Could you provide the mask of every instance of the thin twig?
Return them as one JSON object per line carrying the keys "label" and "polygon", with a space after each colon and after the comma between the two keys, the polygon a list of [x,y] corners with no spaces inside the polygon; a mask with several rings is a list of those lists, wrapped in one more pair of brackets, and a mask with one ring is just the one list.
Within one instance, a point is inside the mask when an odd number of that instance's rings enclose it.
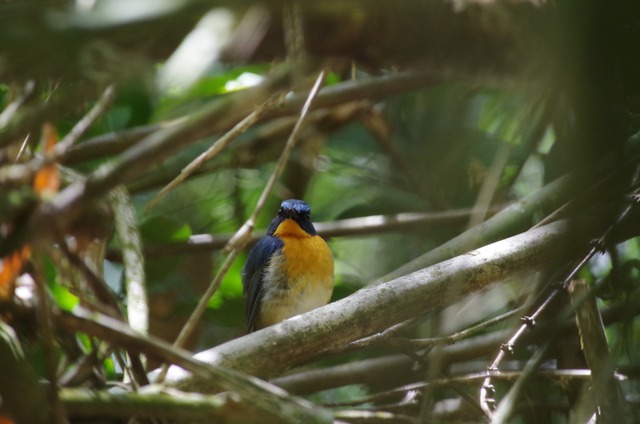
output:
{"label": "thin twig", "polygon": [[496,153],[490,169],[483,181],[481,188],[477,196],[476,201],[473,207],[473,211],[468,224],[468,229],[473,227],[484,221],[498,186],[503,171],[508,162],[512,149],[512,145],[504,141]]}
{"label": "thin twig", "polygon": [[4,129],[19,110],[32,96],[34,92],[36,85],[33,80],[28,80],[25,84],[22,93],[13,101],[4,108],[0,114],[0,129]]}
{"label": "thin twig", "polygon": [[293,129],[277,164],[267,183],[264,188],[253,212],[249,218],[230,240],[224,250],[229,250],[243,246],[253,230],[255,223],[269,196],[276,182],[283,170],[298,139],[298,135],[313,101],[316,97],[321,86],[325,78],[325,72],[323,69],[319,74],[300,112],[300,116]]}
{"label": "thin twig", "polygon": [[[393,215],[377,215],[314,223],[317,232],[324,238],[377,234],[398,231],[410,231],[415,232],[417,229],[461,225],[468,219],[471,209],[454,209],[449,211],[418,213],[401,213]],[[175,255],[180,253],[201,252],[208,252],[221,249],[226,245],[234,234],[194,234],[184,241],[145,246],[145,257],[150,258]],[[252,245],[265,235],[265,231],[256,230],[251,234],[248,244]],[[107,255],[110,260],[121,261],[121,253],[116,250],[110,250]],[[495,214],[508,205],[497,205],[490,210]]]}
{"label": "thin twig", "polygon": [[144,264],[144,257],[142,253],[142,244],[136,217],[136,213],[125,187],[121,186],[112,191],[110,197],[114,204],[114,216],[116,231],[122,245],[125,268],[124,274],[127,297],[127,312],[129,325],[137,331],[147,335],[149,328],[149,310],[145,279]]}
{"label": "thin twig", "polygon": [[38,299],[36,313],[38,320],[39,328],[42,333],[42,339],[44,358],[47,376],[49,381],[49,397],[51,405],[51,418],[53,423],[58,424],[63,424],[67,421],[58,394],[59,383],[57,373],[57,364],[54,346],[54,338],[49,295],[45,286],[43,264],[43,258],[38,255],[34,255],[34,262],[37,266],[34,274]]}
{"label": "thin twig", "polygon": [[131,329],[128,325],[107,316],[80,308],[76,308],[73,314],[57,310],[55,316],[57,324],[75,331],[81,331],[134,351],[157,357],[169,363],[175,364],[188,371],[210,381],[214,381],[219,388],[235,392],[251,403],[255,407],[270,413],[274,414],[284,422],[328,423],[332,414],[328,410],[318,407],[303,399],[290,395],[283,390],[256,378],[250,377],[225,367],[205,363],[196,359],[187,351],[174,347],[163,341],[153,336],[145,336]]}
{"label": "thin twig", "polygon": [[[181,330],[173,345],[174,347],[181,348],[192,334],[205,311],[209,301],[216,291],[241,250],[237,249],[230,252],[213,280],[201,298],[198,304]],[[164,363],[154,383],[157,384],[162,384],[168,372],[168,364]]]}
{"label": "thin twig", "polygon": [[255,109],[252,113],[247,116],[221,137],[208,149],[191,162],[168,184],[146,205],[146,210],[153,208],[167,193],[175,188],[195,172],[198,168],[221,152],[224,149],[234,140],[257,122],[260,117],[280,102],[281,97],[279,94],[273,96]]}
{"label": "thin twig", "polygon": [[57,159],[61,158],[104,113],[109,109],[115,98],[115,88],[113,84],[110,84],[104,91],[96,103],[82,119],[76,123],[69,133],[57,144],[51,155],[46,155]]}
{"label": "thin twig", "polygon": [[351,423],[358,422],[367,422],[378,423],[382,422],[399,423],[417,423],[418,421],[414,418],[410,416],[382,411],[354,410],[340,410],[335,412],[335,420],[346,420]]}
{"label": "thin twig", "polygon": [[[319,92],[317,98],[314,102],[315,108],[332,107],[356,100],[369,99],[376,101],[401,93],[432,85],[440,82],[445,78],[432,70],[427,71],[418,71],[400,72],[379,77],[374,77],[348,81],[325,87]],[[147,125],[98,136],[88,139],[74,147],[66,158],[70,164],[117,154],[139,142],[145,137],[162,129],[167,130],[182,123],[183,119],[174,121],[151,125]],[[265,114],[259,121],[263,121],[285,116],[297,116],[307,97],[307,92],[288,96],[284,99],[281,106]],[[224,127],[217,125],[212,126],[209,121],[201,121],[198,133],[199,137],[210,136],[220,132],[226,131],[232,126]]]}
{"label": "thin twig", "polygon": [[[144,257],[142,253],[142,243],[136,217],[136,212],[131,202],[131,198],[124,186],[120,186],[110,193],[110,198],[113,202],[114,218],[117,233],[122,245],[124,262],[124,273],[127,301],[127,321],[133,329],[143,334],[147,334],[149,330],[149,305],[147,293],[144,266]],[[131,381],[135,382],[135,377],[145,370],[145,357],[134,358],[132,353],[128,353],[131,360],[132,368],[131,372],[132,376]]]}
{"label": "thin twig", "polygon": [[[494,415],[488,403],[494,402],[492,392],[489,396],[487,391],[494,392],[489,378],[486,380],[481,389],[480,397],[482,410],[489,415],[496,424],[503,423],[508,420],[513,410],[515,401],[523,389],[526,382],[533,372],[538,368],[551,345],[552,340],[557,336],[558,331],[555,327],[549,335],[547,342],[535,353],[524,369],[522,377],[518,379],[500,403]],[[597,253],[603,249],[610,234],[628,215],[634,204],[634,196],[632,195],[627,205],[614,222],[606,228],[599,239],[593,243],[589,251],[567,276],[563,281],[562,287],[564,290],[585,264]],[[593,294],[594,290],[588,290],[561,313],[558,319],[562,319],[569,316],[578,308]],[[640,177],[640,164],[635,169],[630,186],[635,187]],[[540,311],[559,293],[560,289],[556,288],[536,312]],[[511,351],[512,345],[507,345],[507,349],[502,349],[497,358],[504,357],[503,351]],[[536,321],[525,321],[524,329]],[[521,329],[520,334],[525,331]]]}
{"label": "thin twig", "polygon": [[524,308],[520,307],[480,323],[471,327],[469,327],[448,336],[437,337],[433,338],[415,339],[411,339],[391,338],[389,341],[393,344],[398,344],[415,349],[419,349],[439,345],[452,344],[483,331],[488,328],[512,317],[522,312]]}
{"label": "thin twig", "polygon": [[576,320],[579,331],[581,344],[587,364],[592,371],[593,377],[591,384],[600,415],[604,422],[612,423],[629,416],[625,399],[619,384],[615,379],[614,370],[615,365],[612,359],[607,342],[603,321],[595,297],[586,295],[589,289],[585,280],[572,280],[568,288],[572,300],[578,300],[582,297],[587,298],[576,311]]}
{"label": "thin twig", "polygon": [[[182,347],[186,341],[194,331],[204,312],[210,299],[218,288],[222,280],[230,268],[233,262],[246,243],[259,213],[263,207],[277,179],[280,175],[289,158],[291,152],[297,140],[302,124],[311,104],[324,80],[325,74],[324,69],[320,73],[308,96],[308,100],[303,107],[300,113],[300,117],[290,136],[278,162],[275,169],[265,187],[253,213],[247,222],[243,225],[229,242],[227,246],[230,252],[223,265],[203,295],[200,301],[183,327],[174,344],[177,347]],[[168,370],[165,363],[156,381],[157,384],[163,381]]]}
{"label": "thin twig", "polygon": [[[413,383],[347,401],[337,402],[328,402],[323,404],[323,406],[336,408],[335,407],[355,406],[367,403],[376,403],[397,397],[411,391],[418,391],[427,386],[431,386],[439,388],[475,384],[489,376],[502,381],[512,381],[517,379],[522,375],[522,371],[484,371],[473,373],[439,378],[434,380]],[[551,370],[543,370],[537,373],[537,377],[553,380],[557,380],[566,383],[567,379],[590,380],[592,376],[590,369],[553,369]],[[616,373],[615,378],[619,380],[625,380],[624,376]]]}

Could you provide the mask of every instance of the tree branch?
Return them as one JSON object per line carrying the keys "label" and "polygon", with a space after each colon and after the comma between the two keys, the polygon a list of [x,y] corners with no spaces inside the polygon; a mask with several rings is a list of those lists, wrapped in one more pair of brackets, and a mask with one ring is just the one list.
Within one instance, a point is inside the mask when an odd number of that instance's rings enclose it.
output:
{"label": "tree branch", "polygon": [[[208,363],[222,364],[264,378],[273,377],[288,369],[317,358],[360,338],[373,334],[412,317],[442,308],[464,295],[486,289],[498,280],[516,272],[567,254],[563,244],[566,239],[567,223],[559,222],[509,238],[389,282],[363,289],[344,299],[200,353],[195,356]],[[188,385],[191,379],[178,369],[169,372],[168,380],[179,386]]]}
{"label": "tree branch", "polygon": [[[348,81],[322,88],[319,92],[312,106],[311,111],[337,106],[353,101],[368,99],[378,101],[390,96],[436,84],[442,80],[441,76],[431,71],[408,71],[393,74]],[[110,155],[115,155],[130,147],[146,137],[162,129],[167,130],[182,123],[182,119],[174,121],[128,129],[120,132],[97,136],[79,144],[69,151],[65,158],[64,163],[73,164]],[[307,93],[303,92],[285,98],[279,107],[271,110],[264,111],[256,122],[259,123],[281,117],[288,117],[298,115],[307,98]],[[219,124],[211,125],[212,120],[202,121],[196,135],[201,138],[228,131],[235,122],[230,122],[226,127]],[[247,114],[252,110],[248,108]]]}
{"label": "tree branch", "polygon": [[274,415],[284,422],[292,422],[326,423],[331,422],[331,415],[330,411],[317,407],[303,399],[289,395],[281,389],[255,378],[246,376],[238,372],[219,365],[206,364],[199,360],[192,357],[190,353],[182,349],[176,348],[153,336],[145,336],[133,330],[128,326],[110,317],[77,307],[73,314],[57,311],[55,317],[58,323],[66,328],[96,336],[119,346],[126,346],[127,350],[137,351],[158,357],[164,361],[171,363],[178,364],[216,387],[235,392],[258,408]]}

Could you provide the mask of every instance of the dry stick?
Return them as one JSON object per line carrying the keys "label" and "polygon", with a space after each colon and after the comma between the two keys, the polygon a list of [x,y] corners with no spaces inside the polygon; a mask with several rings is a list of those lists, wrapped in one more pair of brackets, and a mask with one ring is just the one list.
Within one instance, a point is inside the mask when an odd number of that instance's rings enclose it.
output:
{"label": "dry stick", "polygon": [[394,338],[389,340],[391,343],[415,349],[419,349],[436,345],[452,344],[471,336],[512,317],[522,312],[525,308],[521,307],[507,312],[496,317],[492,318],[473,326],[447,336],[421,339],[408,339]]}
{"label": "dry stick", "polygon": [[297,141],[297,136],[313,101],[317,95],[325,77],[325,72],[323,69],[318,76],[301,110],[299,119],[293,129],[274,171],[263,190],[254,210],[250,217],[230,240],[224,250],[228,250],[243,246],[253,229],[258,216],[266,203],[268,197],[274,186],[276,181],[282,172]]}
{"label": "dry stick", "polygon": [[[101,97],[91,110],[80,120],[64,138],[57,143],[54,149],[43,156],[36,157],[27,163],[16,165],[16,170],[17,178],[24,179],[30,179],[32,175],[43,167],[50,164],[60,161],[94,122],[107,111],[114,99],[115,95],[115,91],[113,85],[109,85]],[[26,147],[30,134],[27,134],[24,140],[18,156],[19,157]],[[0,121],[0,128],[3,126]]]}
{"label": "dry stick", "polygon": [[115,202],[114,210],[116,231],[122,244],[125,269],[124,273],[127,296],[127,316],[129,325],[135,330],[147,335],[149,328],[149,308],[145,282],[144,257],[142,253],[141,240],[135,212],[131,199],[125,187],[121,186],[112,191],[109,198]]}
{"label": "dry stick", "polygon": [[[499,424],[507,421],[512,413],[515,401],[531,374],[538,368],[550,346],[553,339],[558,333],[554,330],[545,345],[540,348],[527,364],[522,376],[510,390],[501,402],[495,414],[492,414],[487,401],[487,391],[494,391],[489,379],[485,380],[482,386],[480,395],[481,403],[484,412],[489,414],[493,423]],[[564,289],[580,270],[595,254],[601,250],[607,238],[617,224],[623,221],[632,209],[633,203],[633,197],[625,209],[621,212],[616,221],[607,228],[602,235],[580,262],[563,281],[562,288]],[[560,317],[570,314],[583,304],[593,292],[589,291],[571,305]],[[560,288],[555,288],[544,303],[536,312],[536,317],[560,291]],[[632,187],[636,185],[640,176],[640,166],[637,166],[631,183]],[[536,323],[525,318],[525,323],[518,331],[518,338],[527,327]],[[499,362],[498,357],[504,358],[505,349],[501,349],[493,365]],[[512,345],[507,345],[507,351],[511,351]],[[515,343],[516,339],[512,338],[511,342]]]}
{"label": "dry stick", "polygon": [[33,80],[28,80],[25,84],[22,93],[13,101],[5,107],[0,114],[0,129],[4,129],[22,106],[30,99],[34,92],[36,85]]}
{"label": "dry stick", "polygon": [[[369,421],[373,423],[387,422],[400,423],[406,422],[407,423],[416,423],[417,421],[412,417],[406,415],[398,414],[382,411],[351,410],[350,410],[340,410],[335,412],[335,416],[336,422],[361,423],[365,423]],[[339,421],[342,419],[347,421]]]}
{"label": "dry stick", "polygon": [[473,326],[447,336],[423,339],[407,339],[392,336],[414,322],[417,319],[408,320],[402,323],[397,324],[380,333],[352,342],[347,346],[347,350],[351,350],[355,348],[360,349],[375,345],[387,343],[393,346],[399,346],[406,348],[419,349],[436,345],[452,344],[471,336],[511,317],[521,312],[524,309],[521,307],[485,321]]}
{"label": "dry stick", "polygon": [[511,144],[507,143],[503,143],[494,158],[488,174],[483,182],[475,203],[472,209],[472,213],[467,227],[471,228],[479,224],[484,221],[498,186],[502,172],[506,166],[512,150]]}
{"label": "dry stick", "polygon": [[[513,347],[517,341],[527,329],[535,327],[536,320],[540,314],[544,311],[546,307],[555,297],[559,292],[558,288],[553,291],[532,315],[523,317],[524,324],[520,326],[514,335],[510,338],[508,342],[501,345],[500,350],[498,354],[492,363],[488,368],[489,371],[498,371],[500,365],[508,353],[513,352]],[[480,396],[480,405],[484,413],[490,418],[492,414],[492,409],[489,405],[493,405],[495,401],[494,397],[494,389],[491,383],[491,374],[488,374],[481,387]]]}
{"label": "dry stick", "polygon": [[[344,82],[323,88],[314,101],[314,108],[327,108],[353,101],[367,99],[378,101],[396,94],[435,84],[447,78],[445,75],[430,71],[411,71]],[[77,163],[88,160],[101,158],[117,154],[137,143],[145,137],[162,129],[166,130],[182,123],[186,119],[180,119],[159,124],[147,125],[90,138],[74,147],[66,157],[67,163]],[[294,94],[284,99],[282,105],[266,113],[259,121],[286,116],[298,116],[300,109],[306,100],[306,95]],[[209,136],[228,130],[232,125],[227,127],[220,125],[211,126],[210,122],[202,121],[199,125],[198,138]]]}
{"label": "dry stick", "polygon": [[[313,223],[318,233],[324,238],[374,234],[397,231],[401,232],[409,230],[414,231],[418,228],[437,227],[459,225],[466,221],[471,213],[471,209],[453,209],[448,211],[419,213],[402,213],[391,215],[376,215],[345,219],[334,221]],[[207,252],[220,249],[227,245],[233,234],[194,234],[184,241],[161,244],[148,246],[145,251],[145,257],[155,257],[173,255],[180,253],[201,252]],[[266,234],[262,231],[254,231],[248,243],[253,244]],[[108,255],[111,260],[121,261],[118,251],[112,250]],[[508,205],[495,205],[490,210],[492,214],[498,212]]]}
{"label": "dry stick", "polygon": [[[203,296],[193,312],[183,327],[174,344],[175,347],[182,347],[184,343],[191,335],[205,310],[210,299],[218,288],[222,280],[230,268],[235,259],[248,239],[258,215],[266,202],[268,196],[288,160],[295,143],[305,117],[325,77],[325,72],[323,69],[320,73],[314,85],[309,93],[307,101],[304,105],[300,113],[300,117],[290,136],[278,162],[276,167],[264,189],[254,211],[249,219],[238,231],[229,242],[227,248],[230,252],[223,265]],[[156,384],[163,382],[168,370],[168,365],[164,363],[163,367],[156,380]]]}
{"label": "dry stick", "polygon": [[[301,371],[271,380],[275,384],[292,393],[302,395],[352,384],[374,385],[379,381],[381,376],[388,375],[395,376],[409,374],[414,368],[414,362],[407,359],[404,355],[395,354],[376,358],[349,362],[320,369]],[[499,330],[462,340],[452,345],[444,346],[441,352],[445,366],[450,366],[455,363],[468,361],[491,354],[502,341],[511,336],[512,332],[508,330]],[[640,295],[636,295],[628,300],[618,302],[610,306],[603,308],[602,315],[606,326],[625,320],[629,321],[640,314]],[[530,332],[524,333],[520,343],[532,344],[544,341],[548,330],[553,324],[539,325]],[[574,320],[568,319],[560,323],[561,334],[566,334],[571,331],[575,331]]]}
{"label": "dry stick", "polygon": [[279,388],[254,377],[250,377],[223,366],[207,364],[193,357],[190,352],[172,346],[157,337],[138,333],[125,324],[108,316],[78,307],[72,313],[55,310],[54,315],[57,325],[70,330],[83,332],[127,349],[158,357],[164,361],[178,365],[182,368],[209,381],[214,381],[218,388],[235,392],[252,406],[273,414],[283,422],[328,423],[331,419],[331,412],[324,408],[316,406],[301,398],[291,395]]}
{"label": "dry stick", "polygon": [[[446,307],[446,291],[457,290],[468,294],[486,289],[502,278],[524,268],[532,268],[552,258],[558,259],[568,254],[563,243],[567,236],[566,222],[558,222],[546,227],[515,236],[384,284],[360,290],[348,297],[302,315],[196,354],[195,357],[244,371],[262,378],[274,377],[291,368],[319,358],[352,341],[383,331],[392,325],[420,315]],[[175,369],[168,374],[172,384],[181,387],[197,384],[201,390],[208,382],[198,380]]]}
{"label": "dry stick", "polygon": [[201,154],[184,168],[182,170],[180,174],[176,177],[158,193],[158,195],[147,204],[146,210],[150,210],[170,191],[180,184],[195,172],[198,168],[218,154],[225,148],[235,139],[258,121],[266,111],[271,110],[275,105],[279,103],[280,95],[276,95],[258,107],[223,136],[216,141],[211,147]]}
{"label": "dry stick", "polygon": [[49,304],[49,294],[45,287],[43,264],[43,257],[35,256],[36,270],[34,274],[36,281],[36,287],[38,298],[36,314],[43,339],[43,352],[47,376],[49,380],[49,398],[51,405],[50,411],[52,423],[58,424],[62,424],[66,422],[64,410],[60,401],[58,394],[59,383],[58,383],[56,359],[55,356],[53,328],[51,312]]}
{"label": "dry stick", "polygon": [[[561,291],[561,289],[556,287],[552,291],[532,315],[523,317],[522,320],[524,322],[508,342],[501,345],[499,353],[489,367],[490,371],[498,371],[501,363],[507,355],[513,353],[513,347],[526,330],[535,327],[536,320]],[[480,405],[484,413],[491,419],[493,414],[491,405],[495,405],[494,388],[491,382],[491,376],[488,376],[482,384],[480,392]],[[563,282],[562,287],[564,287],[591,258],[598,250],[595,245],[590,251],[580,262]],[[549,342],[539,351],[546,351],[550,343]]]}
{"label": "dry stick", "polygon": [[[343,402],[333,402],[321,404],[326,407],[356,406],[361,404],[384,401],[391,398],[396,398],[406,392],[419,390],[427,386],[442,387],[450,387],[455,385],[470,384],[474,384],[490,375],[495,379],[506,381],[515,380],[522,375],[522,371],[508,371],[504,372],[490,371],[479,372],[453,376],[444,377],[433,380],[407,384],[406,385]],[[592,372],[588,369],[564,369],[560,370],[546,370],[540,371],[536,376],[551,380],[556,380],[560,382],[565,382],[569,379],[588,380],[592,378]],[[613,376],[617,379],[625,379],[624,376],[618,374]]]}
{"label": "dry stick", "polygon": [[622,417],[628,416],[627,406],[619,384],[616,380],[614,371],[615,365],[610,354],[602,318],[595,297],[588,296],[589,288],[584,280],[572,280],[568,288],[572,300],[579,300],[583,297],[587,299],[576,311],[576,321],[579,329],[581,345],[588,367],[592,370],[593,378],[591,384],[599,410],[599,414],[604,422],[611,423],[618,421]]}
{"label": "dry stick", "polygon": [[[115,224],[117,233],[122,245],[124,264],[124,273],[127,301],[127,321],[133,329],[143,334],[147,334],[149,330],[149,306],[145,280],[144,261],[141,238],[136,217],[136,212],[126,188],[122,185],[113,190],[109,196],[114,205]],[[135,383],[136,372],[143,373],[146,367],[146,361],[144,357],[136,358],[129,352],[130,361],[134,369],[130,371],[130,381]],[[126,367],[124,369],[130,370]]]}
{"label": "dry stick", "polygon": [[95,122],[99,118],[109,109],[115,98],[115,89],[113,84],[110,84],[104,91],[100,98],[87,114],[79,121],[74,126],[71,130],[56,146],[51,155],[47,155],[47,159],[59,159],[66,153]]}

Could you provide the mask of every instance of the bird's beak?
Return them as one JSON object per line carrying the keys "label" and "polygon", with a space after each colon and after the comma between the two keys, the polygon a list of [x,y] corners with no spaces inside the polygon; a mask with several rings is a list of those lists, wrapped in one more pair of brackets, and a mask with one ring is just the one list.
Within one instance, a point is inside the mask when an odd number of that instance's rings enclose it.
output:
{"label": "bird's beak", "polygon": [[287,219],[295,219],[297,215],[295,210],[293,209],[287,209],[286,211],[285,209],[284,218]]}

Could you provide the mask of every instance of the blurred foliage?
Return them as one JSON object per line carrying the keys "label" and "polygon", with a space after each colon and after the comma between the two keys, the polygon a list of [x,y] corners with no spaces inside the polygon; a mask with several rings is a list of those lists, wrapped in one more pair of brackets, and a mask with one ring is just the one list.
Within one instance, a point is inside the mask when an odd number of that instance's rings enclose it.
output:
{"label": "blurred foliage", "polygon": [[[638,161],[622,152],[628,137],[640,131],[636,64],[632,53],[608,52],[606,56],[625,79],[622,83],[610,75],[592,75],[591,70],[570,83],[571,70],[552,68],[533,82],[523,77],[516,83],[507,77],[503,85],[470,77],[441,78],[437,83],[371,102],[366,115],[329,125],[309,125],[255,227],[265,230],[282,198],[302,197],[311,205],[314,222],[409,212],[436,212],[506,205],[530,195],[552,179],[572,169],[587,169],[584,185],[575,187],[575,200],[583,210],[612,201],[623,206],[636,187],[629,184],[628,173],[612,182],[606,178],[626,160]],[[200,172],[165,196],[152,210],[147,203],[189,163],[218,139],[219,135],[202,137],[129,183],[144,248],[185,245],[198,234],[231,235],[245,222],[254,208],[288,134],[260,138],[275,118],[260,122],[245,132]],[[84,135],[80,143],[146,126],[187,118],[208,103],[253,85],[268,77],[274,65],[267,61],[217,63],[187,88],[159,90],[156,79],[165,62],[159,58],[141,72],[122,69],[114,102]],[[333,300],[340,299],[463,232],[469,223],[331,238],[328,240],[336,261],[336,282]],[[173,341],[226,256],[218,249],[189,254],[179,251],[146,258],[145,267],[152,333]],[[597,288],[601,309],[626,302],[634,308],[640,289],[640,241],[632,231],[594,257],[578,276]],[[187,346],[195,352],[244,335],[241,271],[247,252],[237,258],[208,305],[197,335]],[[607,338],[616,365],[629,371],[631,378],[623,383],[624,394],[636,401],[640,392],[636,371],[640,360],[640,323],[635,312],[627,312],[624,318],[607,326]],[[463,323],[477,323],[512,308],[534,290],[533,278],[507,282],[489,296],[463,299],[448,315]],[[527,389],[515,422],[567,422],[565,413],[575,399],[558,383],[537,380]],[[7,237],[24,223],[30,201],[27,184],[17,184],[0,195],[0,237]],[[70,312],[80,301],[57,259],[47,258],[43,276],[58,308]],[[63,138],[94,104],[103,82],[89,78],[93,95],[50,117]],[[23,140],[17,138],[0,152],[0,167],[38,156],[39,121],[20,133],[29,135],[21,160],[17,158]],[[355,76],[363,81],[391,71],[354,60],[352,70],[336,65],[324,84],[336,87]],[[26,116],[63,91],[59,85],[73,92],[75,82],[51,77],[39,82],[34,96],[24,107]],[[104,276],[126,310],[119,241],[115,236],[107,240],[111,270]],[[350,385],[311,395],[310,400],[319,403],[344,402],[376,391],[367,385]],[[436,337],[445,325],[436,317],[422,317],[408,332],[417,338]],[[10,80],[0,85],[0,110],[7,110],[20,94],[22,85]],[[85,176],[126,152],[72,164],[71,169]],[[600,54],[606,47],[597,45],[590,50],[590,39],[608,31],[578,32],[585,40],[564,40],[582,47],[586,56]],[[46,377],[42,346],[33,342],[29,358],[40,376]],[[80,334],[76,342],[83,354],[103,349],[96,339]],[[390,348],[363,350],[347,358],[351,361],[384,355]],[[99,365],[109,380],[119,372],[110,354]],[[478,198],[492,177],[496,180],[487,200]],[[614,165],[600,172],[598,160],[612,156]],[[435,391],[434,400],[457,396],[452,390]],[[526,361],[531,351],[517,351],[513,361]],[[500,399],[511,385],[501,382],[496,389]],[[565,51],[563,46],[549,46],[550,57]],[[533,59],[524,76],[542,66]],[[346,361],[333,358],[320,363],[318,367]],[[22,202],[28,206],[5,208],[1,205]],[[568,12],[588,13],[575,4]],[[578,58],[572,70],[588,59]],[[611,138],[601,136],[614,127]],[[581,23],[568,18],[571,28]],[[107,7],[105,19],[115,12]],[[613,213],[608,220],[617,226]],[[593,184],[602,186],[590,192]]]}

